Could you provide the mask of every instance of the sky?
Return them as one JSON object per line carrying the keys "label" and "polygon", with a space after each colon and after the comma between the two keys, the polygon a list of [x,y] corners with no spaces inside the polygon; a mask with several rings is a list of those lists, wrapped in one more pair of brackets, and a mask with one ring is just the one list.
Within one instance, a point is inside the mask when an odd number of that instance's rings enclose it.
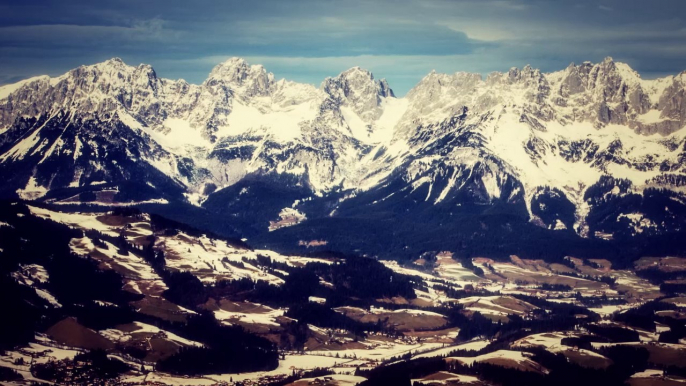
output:
{"label": "sky", "polygon": [[376,0],[239,0],[161,0],[32,0],[14,1],[0,0],[0,85],[38,75],[60,75],[80,65],[97,63],[118,56],[130,65],[151,64],[160,77],[201,83],[215,65],[236,55],[253,64],[261,64],[276,77],[319,85],[323,79],[355,66],[366,68],[378,78],[386,78],[397,95],[403,95],[432,70],[445,73],[464,71],[486,74],[528,64],[547,72],[563,69],[572,62],[599,61],[608,56],[627,63],[645,78],[676,74],[686,69],[686,0]]}

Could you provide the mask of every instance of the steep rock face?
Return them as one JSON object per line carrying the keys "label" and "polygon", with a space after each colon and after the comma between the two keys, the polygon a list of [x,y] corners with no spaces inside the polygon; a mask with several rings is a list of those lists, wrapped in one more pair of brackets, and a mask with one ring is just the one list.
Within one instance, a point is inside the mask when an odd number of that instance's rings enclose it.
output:
{"label": "steep rock face", "polygon": [[683,90],[683,83],[679,84],[678,77],[671,77],[653,80],[644,80],[626,64],[614,62],[611,58],[606,58],[603,62],[595,65],[587,62],[577,66],[572,64],[565,70],[559,73],[551,74],[551,78],[554,83],[553,103],[559,108],[559,116],[561,120],[582,121],[593,121],[598,128],[609,124],[626,125],[638,133],[648,135],[656,133],[663,135],[668,135],[682,128],[686,122],[680,114],[674,112],[679,110],[683,95],[679,95],[679,90]]}
{"label": "steep rock face", "polygon": [[667,86],[657,102],[656,108],[660,113],[656,123],[656,131],[660,133],[678,130],[686,124],[686,71],[681,73],[677,76],[672,78],[670,83],[667,79],[657,81],[660,85]]}
{"label": "steep rock face", "polygon": [[[327,78],[322,82],[320,89],[327,94],[340,111],[345,122],[348,127],[350,135],[363,142],[372,143],[383,141],[391,135],[393,123],[388,122],[389,114],[384,119],[384,113],[397,105],[394,94],[385,79],[377,81],[369,71],[355,67],[341,73],[335,77]],[[394,116],[389,119],[393,121],[398,118]]]}
{"label": "steep rock face", "polygon": [[232,110],[235,98],[246,102],[249,98],[269,96],[274,83],[273,75],[267,72],[261,65],[250,65],[242,59],[232,58],[212,68],[208,78],[194,95],[190,96],[190,102],[186,111],[179,111],[179,118],[186,119],[192,127],[200,127],[204,128],[211,141],[216,140],[215,132],[222,126],[226,126],[228,122],[228,117]]}
{"label": "steep rock face", "polygon": [[393,92],[388,85],[385,79],[380,81],[376,81],[371,73],[358,67],[354,67],[342,73],[336,77],[325,79],[320,88],[329,95],[333,100],[342,105],[350,107],[354,112],[358,114],[363,121],[368,122],[378,119],[382,112],[380,106],[383,98],[394,97]]}
{"label": "steep rock face", "polygon": [[240,58],[231,58],[213,68],[204,84],[211,87],[221,84],[235,90],[239,90],[242,95],[247,97],[268,95],[274,82],[273,74],[269,73],[260,65],[250,65],[244,60]]}
{"label": "steep rock face", "polygon": [[[604,176],[629,180],[636,195],[647,189],[666,188],[681,196],[686,176],[686,101],[686,74],[646,81],[626,65],[608,58],[599,64],[585,63],[547,74],[528,66],[483,76],[462,72],[449,75],[430,72],[403,98],[396,98],[385,80],[376,80],[370,72],[357,67],[325,80],[320,87],[276,79],[262,67],[234,57],[216,66],[201,85],[158,78],[150,65],[129,66],[117,59],[75,69],[57,78],[38,77],[0,88],[0,170],[8,181],[1,194],[60,200],[77,190],[117,189],[135,178],[146,189],[142,199],[185,199],[197,205],[213,195],[212,208],[222,208],[221,199],[240,181],[283,187],[296,195],[334,197],[340,202],[363,203],[366,212],[408,201],[447,208],[463,205],[510,205],[525,210],[535,223],[551,229],[573,229],[582,234],[593,233],[598,224],[593,207],[608,204],[590,199],[587,191]],[[333,204],[326,204],[326,213],[350,212],[352,206]],[[117,197],[134,197],[121,190]],[[237,210],[238,204],[224,210]]]}

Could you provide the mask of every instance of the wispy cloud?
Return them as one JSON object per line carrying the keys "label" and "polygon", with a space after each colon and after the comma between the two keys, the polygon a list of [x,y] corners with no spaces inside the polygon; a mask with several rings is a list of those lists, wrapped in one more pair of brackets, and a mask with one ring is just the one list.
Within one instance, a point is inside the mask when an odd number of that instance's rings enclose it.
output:
{"label": "wispy cloud", "polygon": [[179,34],[177,31],[168,30],[164,29],[164,21],[160,19],[150,19],[148,20],[135,20],[129,25],[100,25],[78,24],[49,24],[17,25],[0,27],[0,42],[7,45],[24,44],[34,44],[47,46],[52,45],[64,46],[71,45],[79,45],[110,41],[118,42],[125,44],[131,41],[150,43],[177,38]]}

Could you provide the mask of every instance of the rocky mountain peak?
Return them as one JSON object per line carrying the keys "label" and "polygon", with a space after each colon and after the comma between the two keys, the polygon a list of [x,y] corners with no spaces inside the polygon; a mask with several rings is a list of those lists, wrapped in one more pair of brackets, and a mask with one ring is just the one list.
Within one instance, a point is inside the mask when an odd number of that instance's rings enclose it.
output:
{"label": "rocky mountain peak", "polygon": [[[129,67],[121,58],[117,57],[113,57],[102,62],[95,64],[91,66],[105,68],[103,67],[116,68],[122,68]],[[85,67],[91,67],[89,66],[82,66]]]}
{"label": "rocky mountain peak", "polygon": [[237,89],[243,89],[247,96],[263,95],[267,95],[274,83],[274,77],[272,73],[268,73],[262,65],[251,65],[241,58],[233,57],[219,64],[213,68],[204,84],[211,87],[219,85],[227,86],[235,91]]}
{"label": "rocky mountain peak", "polygon": [[606,56],[601,63],[602,65],[609,66],[613,66],[615,65],[615,61],[614,60],[611,56]]}
{"label": "rocky mountain peak", "polygon": [[383,98],[394,97],[393,92],[384,78],[380,81],[375,80],[373,74],[367,70],[358,67],[354,67],[343,72],[337,76],[326,78],[321,85],[321,89],[340,105],[349,107],[364,120],[369,122],[378,118],[381,114],[379,107]]}
{"label": "rocky mountain peak", "polygon": [[379,82],[380,88],[380,95],[384,97],[395,97],[393,90],[390,87],[386,79],[382,78]]}
{"label": "rocky mountain peak", "polygon": [[428,74],[414,87],[407,94],[406,98],[411,99],[426,98],[432,95],[440,95],[444,93],[448,90],[461,90],[464,92],[471,90],[482,81],[482,75],[477,73],[459,72],[451,75],[439,73],[433,70]]}
{"label": "rocky mountain peak", "polygon": [[508,72],[508,78],[512,81],[518,81],[523,79],[527,79],[539,77],[541,76],[540,70],[534,69],[528,64],[521,69],[515,67],[511,68]]}
{"label": "rocky mountain peak", "polygon": [[117,57],[113,57],[103,62],[103,63],[108,64],[125,65],[124,61],[121,58]]}
{"label": "rocky mountain peak", "polygon": [[566,97],[586,91],[588,75],[590,71],[591,66],[590,62],[586,62],[578,66],[573,63],[570,64],[564,71],[560,89],[561,94]]}
{"label": "rocky mountain peak", "polygon": [[147,64],[141,64],[137,66],[132,66],[127,64],[119,58],[116,57],[96,64],[79,67],[70,71],[66,74],[52,80],[53,84],[57,85],[65,81],[80,87],[100,85],[112,89],[119,87],[129,88],[138,85],[154,83],[158,81],[157,75],[153,67]]}
{"label": "rocky mountain peak", "polygon": [[449,109],[444,111],[458,111],[470,101],[478,88],[484,85],[481,74],[476,73],[460,72],[452,74],[444,74],[431,71],[414,87],[409,91],[405,97],[411,107],[410,110],[415,119],[419,120],[435,111],[442,111],[447,108]]}
{"label": "rocky mountain peak", "polygon": [[348,78],[352,78],[359,77],[368,78],[373,80],[374,78],[373,74],[368,70],[362,68],[358,66],[354,66],[349,69],[344,71],[339,74],[340,77]]}
{"label": "rocky mountain peak", "polygon": [[[638,73],[626,64],[608,57],[599,63],[595,64],[588,62],[578,65],[571,64],[557,76],[553,76],[554,92],[558,94],[553,101],[558,106],[574,106],[583,107],[585,112],[581,114],[575,114],[575,120],[589,120],[599,127],[609,124],[627,125],[640,132],[644,132],[646,124],[651,125],[655,122],[646,122],[635,117],[648,113],[654,105],[650,98],[657,100],[661,91],[654,87],[652,91],[644,89],[645,85],[651,88],[650,84],[643,81]],[[666,133],[672,129],[659,130]]]}
{"label": "rocky mountain peak", "polygon": [[[132,73],[135,71],[136,67],[128,65],[120,58],[116,57],[91,65],[81,66],[68,73],[77,76],[81,76],[85,74],[120,75],[124,76]],[[149,64],[147,67],[152,68]]]}
{"label": "rocky mountain peak", "polygon": [[539,104],[542,103],[549,92],[549,85],[547,80],[540,70],[532,68],[528,63],[522,69],[516,68],[510,69],[507,75],[507,82],[511,85],[519,85],[530,90],[530,92],[527,99],[534,101]]}

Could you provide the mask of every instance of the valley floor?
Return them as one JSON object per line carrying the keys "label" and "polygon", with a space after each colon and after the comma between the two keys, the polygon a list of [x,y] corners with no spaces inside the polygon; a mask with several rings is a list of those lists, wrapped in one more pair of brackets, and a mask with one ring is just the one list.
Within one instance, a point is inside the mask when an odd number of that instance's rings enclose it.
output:
{"label": "valley floor", "polygon": [[[683,286],[682,272],[686,272],[686,258],[640,258],[631,269],[615,269],[609,260],[569,258],[557,263],[511,257],[506,261],[480,257],[459,260],[448,250],[405,263],[325,256],[289,256],[266,250],[254,250],[241,243],[189,230],[163,228],[147,214],[134,212],[68,213],[28,206],[26,212],[17,211],[12,218],[0,218],[0,231],[24,232],[23,220],[67,225],[78,237],[67,238],[70,253],[92,260],[99,270],[115,272],[121,280],[121,290],[133,300],[82,298],[75,304],[59,283],[61,273],[47,260],[23,261],[11,275],[14,281],[44,301],[52,322],[36,334],[33,340],[0,354],[0,367],[14,370],[20,376],[3,384],[68,383],[93,376],[82,354],[103,349],[108,359],[125,364],[127,369],[105,383],[171,385],[257,384],[332,385],[378,384],[379,373],[402,365],[426,370],[404,370],[411,381],[421,384],[503,384],[502,380],[486,377],[481,370],[495,368],[526,374],[537,382],[568,370],[567,365],[611,375],[621,371],[627,350],[639,350],[647,356],[638,370],[625,374],[630,385],[686,383],[686,297],[679,294]],[[236,328],[273,346],[279,363],[269,369],[197,376],[170,373],[165,363],[191,350],[208,350],[214,342],[187,327],[202,317],[212,318],[219,328]],[[98,312],[110,312],[122,322],[94,321],[91,314],[72,315],[70,311],[87,305]],[[357,278],[346,275],[352,264],[362,264],[369,277]],[[564,366],[550,358],[565,358]],[[41,374],[52,374],[52,379],[40,378]],[[123,313],[130,306],[132,314]]]}

